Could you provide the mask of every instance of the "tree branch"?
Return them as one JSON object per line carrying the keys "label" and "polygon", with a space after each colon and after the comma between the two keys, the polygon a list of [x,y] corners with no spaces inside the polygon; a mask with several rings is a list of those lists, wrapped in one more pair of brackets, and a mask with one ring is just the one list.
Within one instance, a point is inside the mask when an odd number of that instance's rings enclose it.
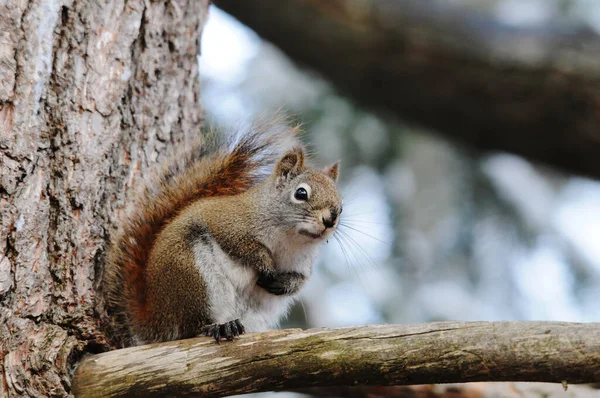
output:
{"label": "tree branch", "polygon": [[485,381],[528,381],[586,383],[600,380],[600,323],[583,324],[550,322],[440,322],[417,325],[378,325],[334,329],[286,330],[244,335],[239,340],[218,344],[207,338],[197,338],[123,349],[92,356],[82,360],[75,374],[73,389],[77,397],[115,397],[132,396],[161,397],[165,395],[200,394],[205,398],[253,392],[289,390],[316,386],[355,385],[401,385]]}
{"label": "tree branch", "polygon": [[503,25],[491,17],[439,2],[416,0],[323,1],[305,0],[259,0],[251,1],[217,0],[216,4],[286,52],[290,57],[321,72],[341,90],[363,104],[390,111],[403,118],[480,148],[510,151],[559,167],[600,178],[600,164],[597,160],[600,146],[600,39],[590,31],[554,26],[524,29]]}

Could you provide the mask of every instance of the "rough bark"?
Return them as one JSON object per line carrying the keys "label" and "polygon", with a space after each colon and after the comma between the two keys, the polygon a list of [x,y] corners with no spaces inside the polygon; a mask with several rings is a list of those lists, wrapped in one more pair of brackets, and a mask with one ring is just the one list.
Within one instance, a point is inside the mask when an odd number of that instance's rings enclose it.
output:
{"label": "rough bark", "polygon": [[441,2],[417,0],[343,0],[325,1],[307,0],[253,1],[217,0],[216,4],[240,20],[295,59],[319,71],[358,102],[390,111],[401,117],[480,148],[509,151],[562,168],[600,178],[600,77],[600,40],[597,35],[556,27],[517,29],[504,26],[483,15],[473,14]]}
{"label": "rough bark", "polygon": [[107,342],[99,327],[102,305],[96,293],[106,242],[123,207],[126,194],[146,171],[160,160],[167,147],[196,133],[203,119],[198,101],[197,60],[201,30],[207,14],[207,0],[172,0],[161,2],[138,0],[85,1],[81,0],[1,0],[0,8],[0,397],[70,395],[70,368],[83,353],[107,350]]}
{"label": "rough bark", "polygon": [[382,325],[334,329],[288,330],[242,336],[239,340],[218,345],[209,338],[198,338],[130,348],[92,356],[83,360],[75,372],[74,389],[78,397],[117,397],[134,396],[155,397],[183,395],[197,395],[213,397],[263,391],[279,391],[317,386],[322,387],[341,385],[397,385],[489,381],[536,381],[566,383],[582,383],[600,380],[600,323],[582,324],[550,322],[481,322],[465,323],[442,322],[429,324],[400,326]]}

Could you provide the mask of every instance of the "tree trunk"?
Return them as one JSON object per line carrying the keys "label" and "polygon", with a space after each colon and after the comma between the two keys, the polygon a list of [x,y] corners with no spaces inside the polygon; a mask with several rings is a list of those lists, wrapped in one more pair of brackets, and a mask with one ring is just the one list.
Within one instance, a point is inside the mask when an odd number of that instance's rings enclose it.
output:
{"label": "tree trunk", "polygon": [[404,119],[480,148],[509,151],[568,170],[600,178],[600,74],[600,37],[589,32],[551,26],[528,29],[509,28],[487,16],[475,14],[441,2],[418,0],[371,0],[367,1],[345,0],[316,1],[312,0],[257,0],[253,1],[217,0],[216,4],[286,52],[290,57],[319,71],[357,102],[392,112]]}
{"label": "tree trunk", "polygon": [[111,0],[96,2],[80,0],[1,0],[0,7],[0,311],[1,371],[0,396],[69,396],[71,388],[70,373],[72,366],[83,353],[107,350],[108,344],[98,325],[104,307],[96,292],[101,275],[106,242],[124,205],[127,192],[134,187],[139,176],[163,158],[166,148],[197,133],[203,119],[198,99],[199,91],[197,65],[201,30],[207,15],[208,0],[169,0],[164,2]]}

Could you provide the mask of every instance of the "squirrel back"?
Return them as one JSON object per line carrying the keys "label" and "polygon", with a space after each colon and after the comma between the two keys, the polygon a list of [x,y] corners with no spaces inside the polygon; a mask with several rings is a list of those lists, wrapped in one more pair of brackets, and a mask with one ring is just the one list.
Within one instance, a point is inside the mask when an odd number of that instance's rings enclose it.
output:
{"label": "squirrel back", "polygon": [[112,240],[107,258],[104,283],[106,305],[110,318],[108,332],[114,343],[119,346],[127,346],[136,342],[131,332],[132,325],[153,315],[148,313],[147,298],[147,281],[146,270],[150,253],[161,230],[188,206],[204,198],[239,195],[265,180],[277,161],[286,150],[299,145],[295,129],[283,127],[277,121],[267,124],[255,125],[240,137],[228,140],[213,134],[199,142],[184,154],[180,154],[155,177],[145,184],[132,205],[130,212],[120,226],[120,230]]}

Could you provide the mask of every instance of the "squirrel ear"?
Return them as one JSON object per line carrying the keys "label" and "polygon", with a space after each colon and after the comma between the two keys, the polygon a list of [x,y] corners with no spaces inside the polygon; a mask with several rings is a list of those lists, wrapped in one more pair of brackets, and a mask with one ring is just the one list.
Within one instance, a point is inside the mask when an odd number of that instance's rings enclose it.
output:
{"label": "squirrel ear", "polygon": [[324,168],[322,171],[336,182],[337,182],[339,174],[340,161],[339,160],[329,166]]}
{"label": "squirrel ear", "polygon": [[285,153],[278,162],[276,167],[275,172],[278,177],[286,179],[289,178],[293,178],[299,174],[304,170],[304,153],[301,147],[296,147],[291,150]]}

